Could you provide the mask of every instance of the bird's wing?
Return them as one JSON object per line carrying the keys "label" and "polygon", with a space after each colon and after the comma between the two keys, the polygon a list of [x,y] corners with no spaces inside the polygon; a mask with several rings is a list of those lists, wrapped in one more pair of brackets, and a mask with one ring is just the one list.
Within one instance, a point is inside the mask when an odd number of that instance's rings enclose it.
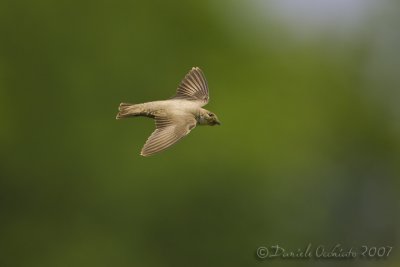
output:
{"label": "bird's wing", "polygon": [[209,100],[209,94],[207,82],[203,73],[201,69],[197,67],[193,67],[181,82],[178,87],[176,95],[172,98],[179,99],[185,99],[195,101],[199,101],[202,107],[207,104]]}
{"label": "bird's wing", "polygon": [[164,150],[172,145],[188,134],[195,127],[197,122],[193,115],[164,115],[162,116],[156,116],[155,119],[156,125],[156,129],[151,135],[146,142],[141,152],[141,156],[150,156],[154,154]]}

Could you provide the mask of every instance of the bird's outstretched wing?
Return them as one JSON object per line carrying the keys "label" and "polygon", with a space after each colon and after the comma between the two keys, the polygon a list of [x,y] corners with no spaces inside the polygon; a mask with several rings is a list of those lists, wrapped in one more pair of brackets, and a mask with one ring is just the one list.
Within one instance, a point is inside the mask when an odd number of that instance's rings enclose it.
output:
{"label": "bird's outstretched wing", "polygon": [[150,156],[154,154],[162,151],[166,149],[178,141],[189,133],[195,127],[197,122],[195,118],[191,115],[164,115],[162,116],[156,116],[155,119],[156,125],[156,129],[151,135],[146,142],[141,152],[141,156]]}
{"label": "bird's outstretched wing", "polygon": [[209,100],[209,94],[207,82],[203,73],[201,69],[197,67],[193,67],[181,82],[178,87],[176,95],[172,98],[179,99],[185,99],[195,101],[200,101],[202,106],[206,105]]}

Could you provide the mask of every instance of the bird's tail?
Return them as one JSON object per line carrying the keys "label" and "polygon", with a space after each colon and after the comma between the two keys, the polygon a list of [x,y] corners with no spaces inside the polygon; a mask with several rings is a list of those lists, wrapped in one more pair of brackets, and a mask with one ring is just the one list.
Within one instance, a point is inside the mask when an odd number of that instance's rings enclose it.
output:
{"label": "bird's tail", "polygon": [[119,113],[117,114],[116,119],[128,118],[129,117],[138,116],[142,115],[143,109],[143,104],[137,104],[121,103],[119,107]]}

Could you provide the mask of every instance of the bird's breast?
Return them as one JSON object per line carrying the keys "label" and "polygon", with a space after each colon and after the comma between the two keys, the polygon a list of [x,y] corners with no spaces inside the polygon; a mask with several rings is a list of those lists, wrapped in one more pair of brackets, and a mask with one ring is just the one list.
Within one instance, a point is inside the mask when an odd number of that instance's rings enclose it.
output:
{"label": "bird's breast", "polygon": [[177,112],[191,113],[195,114],[199,109],[199,106],[197,102],[191,101],[178,99],[176,100],[168,100],[168,108]]}

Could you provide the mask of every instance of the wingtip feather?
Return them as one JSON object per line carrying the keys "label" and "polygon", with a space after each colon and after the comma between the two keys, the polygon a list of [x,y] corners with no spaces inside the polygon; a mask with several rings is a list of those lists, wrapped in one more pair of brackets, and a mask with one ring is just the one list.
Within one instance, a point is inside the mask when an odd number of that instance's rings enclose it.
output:
{"label": "wingtip feather", "polygon": [[143,150],[140,152],[140,156],[147,157],[151,156],[153,154],[148,154],[143,151]]}

